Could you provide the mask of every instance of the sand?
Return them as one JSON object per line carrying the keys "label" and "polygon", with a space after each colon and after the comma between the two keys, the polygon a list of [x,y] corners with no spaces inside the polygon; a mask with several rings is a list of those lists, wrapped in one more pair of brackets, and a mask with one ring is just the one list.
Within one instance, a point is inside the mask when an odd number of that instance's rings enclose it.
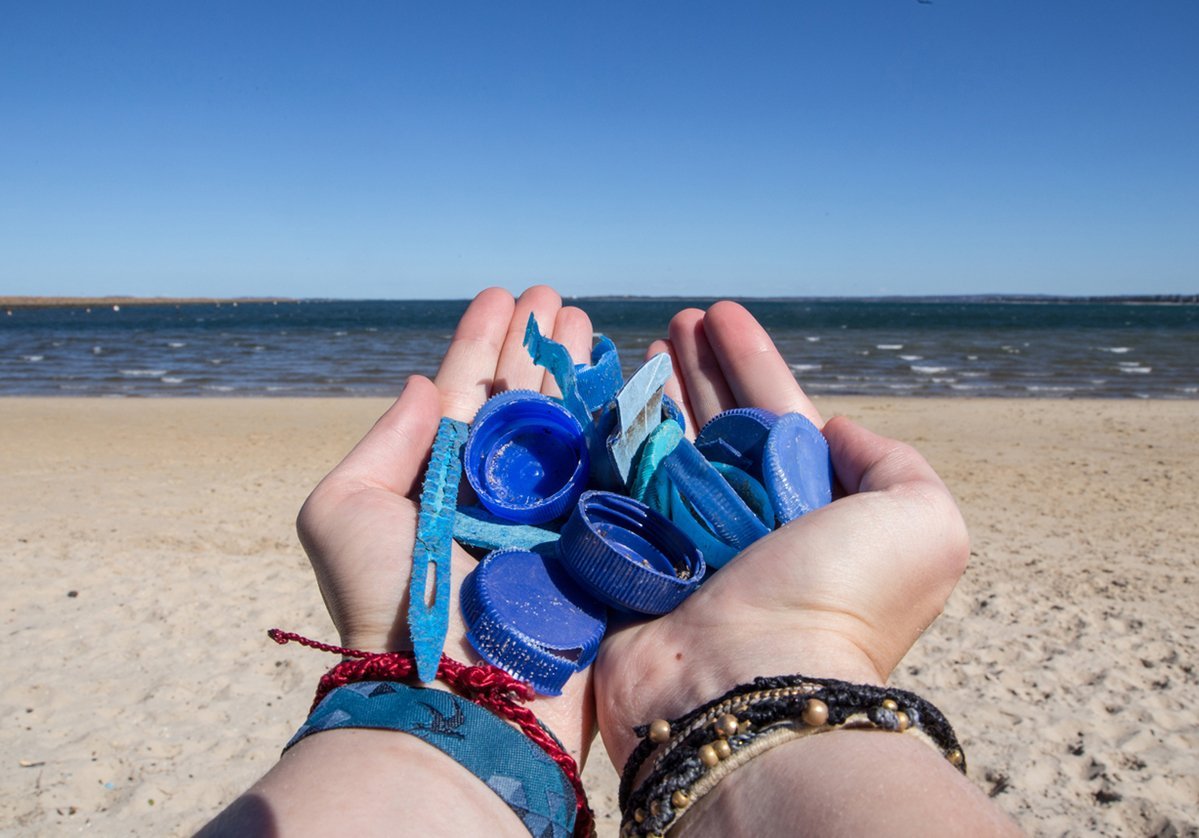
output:
{"label": "sand", "polygon": [[[386,407],[380,400],[140,400],[0,399],[0,575],[0,638],[0,833],[162,835],[192,832],[267,769],[306,712],[316,680],[333,658],[266,640],[272,625],[335,641],[292,522],[307,491]],[[1199,834],[1199,713],[1195,711],[1199,536],[1199,402],[825,399],[820,405],[916,444],[943,474],[962,504],[974,538],[972,563],[943,616],[897,669],[893,683],[926,694],[954,720],[970,759],[972,779],[1033,834]],[[615,834],[614,777],[598,747],[586,772],[604,836]]]}

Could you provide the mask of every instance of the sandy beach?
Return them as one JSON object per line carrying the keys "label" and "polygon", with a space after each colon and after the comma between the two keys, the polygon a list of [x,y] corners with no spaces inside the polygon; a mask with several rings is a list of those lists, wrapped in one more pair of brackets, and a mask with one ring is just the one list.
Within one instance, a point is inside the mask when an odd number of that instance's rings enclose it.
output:
{"label": "sandy beach", "polygon": [[[332,642],[336,639],[294,531],[294,517],[307,492],[371,424],[387,403],[372,399],[46,399],[0,398],[0,572],[0,632],[5,644],[0,683],[0,835],[95,833],[148,836],[191,833],[263,773],[305,715],[318,677],[335,660],[317,652],[271,644],[264,632],[274,625]],[[1199,835],[1199,713],[1195,708],[1199,635],[1199,401],[899,400],[821,399],[824,414],[847,413],[880,432],[911,441],[931,460],[956,494],[973,533],[973,560],[944,614],[897,669],[892,682],[927,696],[953,721],[969,755],[972,779],[1036,835]],[[604,837],[616,834],[615,776],[598,742],[585,775]]]}

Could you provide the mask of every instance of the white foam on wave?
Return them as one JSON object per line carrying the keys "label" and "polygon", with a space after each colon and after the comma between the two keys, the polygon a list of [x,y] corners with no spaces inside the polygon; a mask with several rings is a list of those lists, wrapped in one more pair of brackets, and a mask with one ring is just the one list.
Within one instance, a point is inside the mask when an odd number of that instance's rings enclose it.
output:
{"label": "white foam on wave", "polygon": [[924,374],[933,375],[947,372],[950,368],[943,366],[919,365],[911,365],[910,368],[913,372]]}
{"label": "white foam on wave", "polygon": [[919,355],[907,354],[898,356],[903,360],[911,362],[911,361],[915,361],[922,360],[923,356]]}
{"label": "white foam on wave", "polygon": [[172,341],[167,344],[169,348],[182,348],[186,346],[186,342],[178,341]]}
{"label": "white foam on wave", "polygon": [[1142,366],[1130,366],[1122,365],[1118,368],[1122,373],[1137,374],[1147,374],[1152,371],[1152,367]]}
{"label": "white foam on wave", "polygon": [[1077,388],[1072,386],[1060,385],[1026,385],[1025,389],[1030,392],[1075,392]]}
{"label": "white foam on wave", "polygon": [[102,354],[104,350],[100,345],[94,345],[91,350],[92,354],[97,355]]}
{"label": "white foam on wave", "polygon": [[186,379],[182,377],[165,376],[160,379],[161,382],[168,384],[178,384],[183,383]]}
{"label": "white foam on wave", "polygon": [[1100,350],[1108,352],[1115,354],[1123,354],[1127,353],[1131,351],[1131,347],[1100,347]]}
{"label": "white foam on wave", "polygon": [[147,369],[143,370],[131,369],[123,369],[119,371],[122,376],[138,378],[143,377],[152,377],[159,378],[166,375],[168,371],[164,369]]}
{"label": "white foam on wave", "polygon": [[915,389],[920,385],[905,383],[891,383],[886,386],[891,390],[908,390]]}
{"label": "white foam on wave", "polygon": [[904,344],[877,344],[875,348],[882,350],[899,350],[904,348]]}
{"label": "white foam on wave", "polygon": [[35,355],[24,355],[22,356],[25,361],[32,362],[38,362],[44,360],[44,355],[33,354]]}
{"label": "white foam on wave", "polygon": [[805,341],[814,343],[816,342],[820,342],[821,338],[820,336],[805,336]]}
{"label": "white foam on wave", "polygon": [[334,332],[334,336],[347,336],[348,332],[344,330],[338,330]]}
{"label": "white foam on wave", "polygon": [[798,372],[822,370],[823,365],[820,363],[811,363],[807,364],[790,364],[792,370]]}
{"label": "white foam on wave", "polygon": [[203,389],[219,392],[230,392],[236,389],[232,386],[226,385],[205,385]]}

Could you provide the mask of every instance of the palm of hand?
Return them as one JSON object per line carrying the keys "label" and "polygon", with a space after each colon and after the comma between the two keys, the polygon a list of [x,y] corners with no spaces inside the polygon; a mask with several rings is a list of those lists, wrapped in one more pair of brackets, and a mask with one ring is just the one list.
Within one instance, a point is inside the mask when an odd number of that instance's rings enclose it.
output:
{"label": "palm of hand", "polygon": [[[434,382],[414,375],[402,395],[355,448],[313,491],[300,513],[296,528],[314,567],[326,605],[346,647],[378,652],[411,648],[407,624],[408,596],[422,472],[442,415],[468,422],[487,397],[506,389],[554,390],[541,369],[533,366],[521,343],[529,313],[534,313],[542,327],[553,324],[553,338],[567,347],[578,362],[586,361],[590,353],[591,323],[579,309],[562,307],[560,298],[551,289],[535,286],[516,300],[500,288],[483,292],[468,306]],[[537,699],[536,712],[578,759],[585,753],[593,731],[589,675],[573,678],[560,697]],[[453,545],[450,620],[445,652],[460,661],[474,660],[457,605],[456,592],[476,561],[457,544]]]}
{"label": "palm of hand", "polygon": [[[799,673],[881,683],[925,627],[936,617],[963,567],[968,548],[961,519],[951,497],[928,465],[910,448],[876,436],[841,418],[824,427],[838,476],[848,495],[777,530],[745,550],[670,615],[610,631],[596,666],[597,718],[609,753],[619,766],[635,744],[631,728],[655,718],[676,716],[755,676]],[[820,424],[819,416],[764,331],[742,307],[722,302],[705,314],[693,310],[680,313],[671,324],[671,341],[651,346],[650,351],[671,351],[678,381],[672,394],[685,407],[692,430],[720,411],[739,406],[765,407],[778,413],[797,411]]]}

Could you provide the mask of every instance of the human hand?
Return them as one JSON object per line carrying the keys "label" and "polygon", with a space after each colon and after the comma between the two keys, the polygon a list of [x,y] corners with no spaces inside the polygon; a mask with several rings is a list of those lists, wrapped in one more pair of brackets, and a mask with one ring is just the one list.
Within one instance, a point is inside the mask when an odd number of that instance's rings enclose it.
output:
{"label": "human hand", "polygon": [[[397,401],[335,469],[312,492],[298,515],[297,530],[315,571],[324,600],[344,646],[376,652],[412,649],[406,616],[421,479],[441,415],[469,422],[486,399],[505,389],[529,389],[558,394],[554,384],[541,368],[534,366],[521,342],[530,312],[579,363],[589,360],[592,338],[591,320],[579,308],[563,307],[560,297],[550,288],[539,286],[526,290],[517,301],[503,289],[488,289],[477,296],[464,313],[434,381],[414,375]],[[572,677],[559,697],[536,697],[532,709],[582,765],[593,732],[589,671]],[[456,597],[462,581],[477,562],[455,542],[452,555],[452,590],[446,654],[460,661],[479,659],[467,640]]]}
{"label": "human hand", "polygon": [[911,645],[941,611],[968,558],[968,536],[955,502],[932,468],[911,447],[878,436],[841,417],[824,424],[765,331],[745,309],[734,303],[721,301],[707,311],[683,310],[670,323],[669,340],[652,344],[649,353],[671,352],[675,371],[667,390],[686,412],[689,436],[720,411],[743,405],[803,414],[823,429],[844,496],[784,526],[751,545],[669,615],[608,631],[595,667],[597,720],[610,757],[620,767],[636,743],[632,728],[656,718],[673,718],[759,675],[800,674],[882,684]]}

